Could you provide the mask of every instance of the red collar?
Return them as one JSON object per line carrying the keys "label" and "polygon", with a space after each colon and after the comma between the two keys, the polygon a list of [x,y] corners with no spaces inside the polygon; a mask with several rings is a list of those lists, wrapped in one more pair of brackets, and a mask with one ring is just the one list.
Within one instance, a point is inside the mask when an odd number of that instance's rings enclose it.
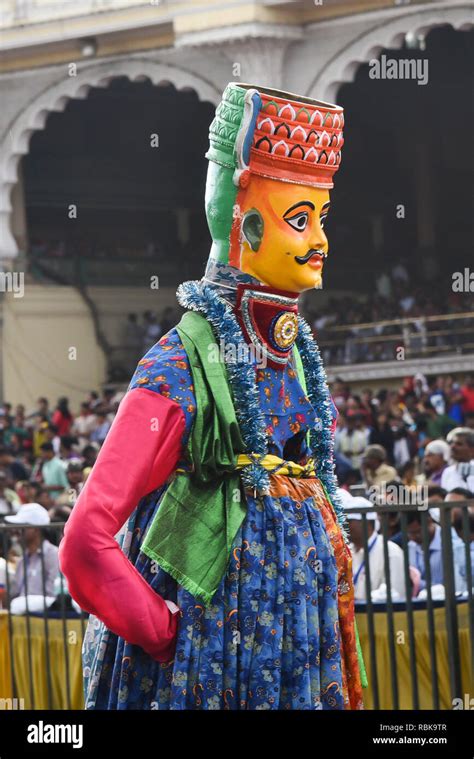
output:
{"label": "red collar", "polygon": [[284,369],[298,333],[298,293],[277,290],[265,285],[239,284],[237,286],[237,296],[235,308],[235,312],[247,342],[254,345],[267,363],[275,368]]}

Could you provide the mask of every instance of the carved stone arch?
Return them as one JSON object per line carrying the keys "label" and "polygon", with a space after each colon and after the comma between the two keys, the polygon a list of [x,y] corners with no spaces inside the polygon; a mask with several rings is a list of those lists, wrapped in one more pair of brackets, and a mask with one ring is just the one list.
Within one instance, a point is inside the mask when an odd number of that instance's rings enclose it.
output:
{"label": "carved stone arch", "polygon": [[178,90],[193,89],[201,100],[217,104],[221,96],[220,89],[207,79],[180,67],[144,59],[118,60],[95,63],[79,70],[76,76],[64,76],[39,94],[18,114],[8,127],[0,145],[0,248],[0,258],[6,263],[17,256],[19,252],[17,243],[11,231],[11,191],[17,180],[18,163],[22,155],[28,152],[31,137],[33,133],[44,128],[49,113],[54,111],[62,112],[70,99],[85,99],[92,87],[107,87],[113,79],[124,76],[133,81],[150,80],[153,84],[170,83]]}
{"label": "carved stone arch", "polygon": [[377,57],[383,49],[398,49],[402,46],[406,33],[412,33],[425,35],[436,26],[449,25],[458,30],[467,30],[473,26],[474,12],[471,4],[465,3],[454,5],[449,2],[440,2],[422,7],[418,6],[404,10],[399,10],[396,16],[389,19],[381,15],[378,21],[374,21],[373,26],[348,43],[334,54],[312,81],[307,91],[307,96],[335,102],[340,84],[353,81],[355,73],[359,66]]}

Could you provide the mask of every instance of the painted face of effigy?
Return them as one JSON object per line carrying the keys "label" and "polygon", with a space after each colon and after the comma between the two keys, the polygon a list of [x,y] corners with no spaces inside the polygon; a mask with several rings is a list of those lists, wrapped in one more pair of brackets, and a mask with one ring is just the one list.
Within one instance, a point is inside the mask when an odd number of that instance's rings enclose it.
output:
{"label": "painted face of effigy", "polygon": [[226,89],[210,131],[211,146],[207,154],[210,161],[206,193],[206,211],[213,240],[210,261],[229,265],[254,277],[262,283],[276,289],[299,293],[305,290],[321,287],[324,262],[328,253],[328,243],[324,228],[330,205],[329,191],[333,186],[332,178],[340,163],[342,139],[343,113],[340,107],[281,92],[231,83]]}
{"label": "painted face of effigy", "polygon": [[308,289],[321,287],[324,261],[328,253],[328,241],[324,231],[324,223],[329,211],[329,192],[323,189],[280,182],[271,179],[254,176],[242,201],[241,211],[242,217],[240,249],[237,253],[235,265],[271,287],[299,293]]}

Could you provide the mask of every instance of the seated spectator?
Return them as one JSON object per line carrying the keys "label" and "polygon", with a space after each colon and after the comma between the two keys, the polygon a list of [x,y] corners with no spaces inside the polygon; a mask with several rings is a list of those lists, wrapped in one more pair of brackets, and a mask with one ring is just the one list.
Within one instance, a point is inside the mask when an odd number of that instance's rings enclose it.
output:
{"label": "seated spectator", "polygon": [[[67,513],[70,513],[82,489],[84,479],[82,465],[80,461],[76,460],[72,460],[68,465],[66,471],[68,482],[68,487],[60,494],[56,500],[56,507],[69,509]],[[51,519],[54,516],[50,513]]]}
{"label": "seated spectator", "polygon": [[430,508],[434,504],[444,501],[448,492],[443,489],[438,485],[428,483],[428,504]]}
{"label": "seated spectator", "polygon": [[103,411],[96,413],[96,421],[95,426],[92,431],[90,437],[91,442],[96,443],[102,445],[106,437],[111,426],[111,422],[107,419],[107,412]]}
{"label": "seated spectator", "polygon": [[399,468],[399,476],[402,483],[407,489],[412,490],[416,490],[417,484],[415,474],[415,465],[414,461],[410,460],[404,464]]}
{"label": "seated spectator", "polygon": [[335,450],[334,455],[334,459],[335,471],[338,482],[342,484],[345,480],[348,473],[354,471],[358,472],[358,470],[354,470],[351,468],[351,464],[349,460],[339,452]]}
{"label": "seated spectator", "polygon": [[26,449],[31,446],[31,430],[25,427],[24,413],[20,411],[11,419],[4,418],[2,428],[2,436],[3,444],[13,453],[19,454]]}
{"label": "seated spectator", "polygon": [[[419,511],[409,512],[407,516],[408,528],[408,537],[409,563],[420,571],[421,581],[420,590],[426,588],[426,573],[425,560],[423,546],[423,536],[421,520],[421,515]],[[441,532],[439,524],[435,522],[430,512],[427,516],[427,526],[429,543],[428,547],[431,576],[431,585],[444,584]]]}
{"label": "seated spectator", "polygon": [[36,409],[28,414],[26,418],[28,420],[35,420],[39,418],[49,421],[51,415],[49,409],[49,404],[48,400],[44,397],[40,397],[37,401],[37,405]]}
{"label": "seated spectator", "polygon": [[[53,446],[54,453],[59,457],[60,451],[60,446],[61,442],[57,427],[53,424],[49,422],[44,430],[44,442],[50,442]],[[39,455],[41,455],[41,444],[39,447],[40,452]]]}
{"label": "seated spectator", "polygon": [[403,411],[400,409],[395,417],[393,418],[391,423],[394,436],[393,453],[393,459],[395,467],[399,468],[402,467],[411,460],[411,456],[410,445],[411,441],[408,426],[409,424],[413,424],[413,419],[406,423],[402,417]]}
{"label": "seated spectator", "polygon": [[391,511],[387,513],[388,539],[397,545],[401,548],[402,546],[402,536],[400,518],[400,512],[396,511]]}
{"label": "seated spectator", "polygon": [[363,455],[361,469],[364,481],[367,487],[379,486],[392,480],[397,480],[397,472],[395,468],[386,463],[386,450],[380,445],[374,444],[367,447]]}
{"label": "seated spectator", "polygon": [[360,471],[356,469],[347,468],[341,477],[337,471],[337,459],[336,461],[336,471],[341,488],[350,492],[352,487],[357,485],[361,482]]}
{"label": "seated spectator", "polygon": [[107,387],[102,390],[102,397],[99,405],[94,410],[96,414],[103,412],[107,416],[113,412],[113,403],[116,392],[113,388]]}
{"label": "seated spectator", "polygon": [[[462,502],[474,499],[474,493],[466,488],[457,487],[447,493],[444,500],[447,502],[454,502],[458,501]],[[469,506],[474,508],[474,503]]]}
{"label": "seated spectator", "polygon": [[369,440],[370,430],[365,423],[363,415],[354,409],[349,409],[346,414],[346,426],[337,432],[335,439],[335,449],[337,453],[341,453],[349,462],[353,469],[359,469],[361,464],[362,456]]}
{"label": "seated spectator", "polygon": [[465,415],[470,414],[474,414],[474,375],[471,374],[466,378],[465,383],[460,389],[460,392],[462,400],[462,410]]}
{"label": "seated spectator", "polygon": [[38,494],[41,489],[41,483],[29,480],[30,481],[18,481],[16,487],[16,491],[20,500],[21,504],[24,504],[32,502],[38,502]]}
{"label": "seated spectator", "polygon": [[92,412],[96,412],[95,411],[99,405],[100,407],[101,401],[99,395],[96,391],[90,391],[89,396],[87,402]]}
{"label": "seated spectator", "polygon": [[7,477],[5,472],[0,470],[0,516],[4,516],[9,514],[13,514],[17,512],[20,506],[20,501],[19,497],[15,491],[7,487]]}
{"label": "seated spectator", "polygon": [[8,482],[11,484],[18,480],[28,480],[29,473],[22,461],[11,454],[6,447],[0,445],[0,468],[5,472]]}
{"label": "seated spectator", "polygon": [[99,451],[99,446],[95,443],[87,445],[82,452],[83,465],[83,469],[88,469],[92,468],[97,458]]}
{"label": "seated spectator", "polygon": [[56,492],[61,491],[68,486],[68,482],[64,466],[60,458],[55,455],[52,443],[44,443],[41,447],[41,456],[34,474],[38,472],[45,488],[51,491]]}
{"label": "seated spectator", "polygon": [[64,436],[60,438],[60,457],[66,467],[68,462],[72,459],[77,459],[78,455],[76,448],[78,442],[76,438],[72,436]]}
{"label": "seated spectator", "polygon": [[71,428],[71,433],[76,436],[78,439],[79,450],[82,450],[88,443],[90,439],[90,435],[95,426],[96,421],[95,416],[90,409],[89,403],[83,402],[80,407],[81,409],[79,414],[75,419]]}
{"label": "seated spectator", "polygon": [[[145,311],[143,315],[144,320],[143,327],[143,352],[145,353],[157,342],[161,335],[168,331],[166,328],[164,331],[158,320],[156,314],[150,311]],[[165,312],[163,323],[167,324],[166,315],[168,308]]]}
{"label": "seated spectator", "polygon": [[443,471],[444,472],[450,459],[450,446],[443,440],[432,440],[425,448],[422,462],[423,474],[417,476],[417,483],[422,484],[428,481],[440,486]]}
{"label": "seated spectator", "polygon": [[45,417],[40,417],[35,420],[35,424],[32,435],[32,451],[35,458],[40,457],[41,445],[45,442],[49,442],[50,437],[48,434],[48,429],[50,429],[50,421]]}
{"label": "seated spectator", "polygon": [[423,410],[426,417],[426,428],[429,439],[436,439],[445,437],[449,431],[455,428],[455,422],[445,413],[438,413],[430,401],[425,401],[423,404]]}
{"label": "seated spectator", "polygon": [[390,423],[390,421],[386,413],[379,412],[376,417],[374,427],[371,431],[369,443],[380,445],[386,450],[388,463],[393,463],[393,455],[395,440],[394,432]]}
{"label": "seated spectator", "polygon": [[58,548],[45,539],[40,528],[50,524],[50,519],[48,513],[40,504],[30,503],[22,506],[16,515],[5,517],[5,521],[25,527],[20,532],[20,540],[25,552],[17,564],[15,575],[13,592],[12,596],[28,595],[49,596],[54,596],[54,584],[59,572]]}
{"label": "seated spectator", "polygon": [[11,593],[14,587],[15,571],[15,565],[10,560],[9,556],[11,544],[10,538],[7,537],[0,545],[0,610],[6,605],[8,598],[8,590]]}
{"label": "seated spectator", "polygon": [[462,593],[466,593],[468,589],[468,569],[467,560],[470,564],[471,584],[474,580],[474,493],[468,490],[460,488],[456,488],[447,495],[446,501],[451,502],[473,500],[473,505],[467,508],[467,533],[465,535],[463,513],[465,509],[453,506],[451,510],[451,523],[459,539],[459,543],[453,543],[453,552],[455,569],[456,585],[456,591]]}
{"label": "seated spectator", "polygon": [[455,463],[447,467],[443,472],[441,478],[441,486],[449,492],[459,487],[464,488],[470,491],[474,491],[474,431],[467,428],[457,428],[449,439],[451,456]]}
{"label": "seated spectator", "polygon": [[[360,513],[348,513],[349,532],[351,543],[350,547],[353,559],[353,566],[354,596],[356,601],[366,601],[366,562],[367,558],[364,554],[364,547],[362,517]],[[381,589],[381,586],[387,584],[385,569],[384,542],[382,536],[376,531],[376,512],[367,512],[368,549],[371,589],[372,593]],[[405,590],[403,552],[395,543],[389,540],[387,544],[389,557],[391,596],[393,600],[403,600],[406,594]],[[364,508],[373,506],[368,499],[360,497],[353,497],[346,493],[342,496],[344,508]]]}
{"label": "seated spectator", "polygon": [[50,491],[46,488],[40,486],[37,497],[36,502],[40,504],[45,510],[49,512],[49,510],[53,507],[54,503],[54,499],[52,496]]}
{"label": "seated spectator", "polygon": [[68,400],[65,396],[59,399],[55,412],[52,414],[52,423],[57,429],[58,434],[60,437],[69,435],[73,421],[73,418],[68,405]]}
{"label": "seated spectator", "polygon": [[[383,489],[375,493],[376,501],[377,504],[387,507],[403,506],[411,502],[408,496],[406,487],[398,480],[393,480],[384,484]],[[388,539],[402,548],[403,541],[401,529],[400,511],[393,510],[393,511],[386,512]]]}

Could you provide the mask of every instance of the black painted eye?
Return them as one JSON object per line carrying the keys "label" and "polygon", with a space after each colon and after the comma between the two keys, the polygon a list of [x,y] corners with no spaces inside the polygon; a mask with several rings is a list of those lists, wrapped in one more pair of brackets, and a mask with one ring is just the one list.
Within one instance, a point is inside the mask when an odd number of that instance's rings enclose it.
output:
{"label": "black painted eye", "polygon": [[286,223],[296,230],[300,232],[304,231],[307,225],[309,216],[308,212],[304,211],[299,213],[292,217],[284,219]]}

